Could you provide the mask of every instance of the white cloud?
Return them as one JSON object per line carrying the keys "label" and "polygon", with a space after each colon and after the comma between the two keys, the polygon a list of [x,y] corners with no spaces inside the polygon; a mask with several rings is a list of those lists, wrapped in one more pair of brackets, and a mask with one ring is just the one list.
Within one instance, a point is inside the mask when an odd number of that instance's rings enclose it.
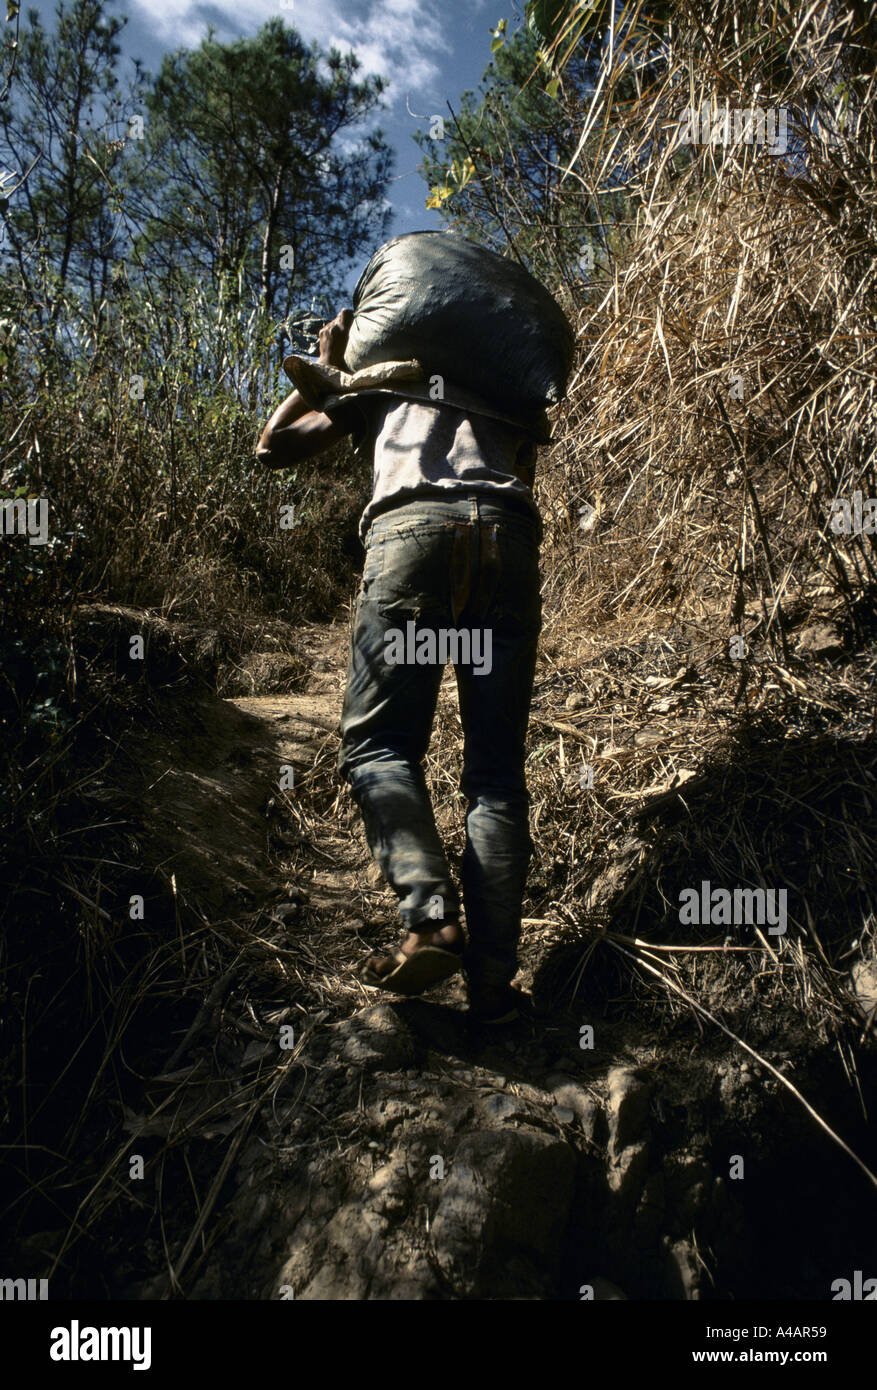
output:
{"label": "white cloud", "polygon": [[[255,31],[270,18],[278,16],[297,29],[307,42],[315,40],[323,48],[355,49],[365,74],[381,74],[389,79],[388,98],[433,88],[440,74],[440,58],[452,50],[449,34],[454,15],[427,0],[320,0],[293,0],[285,5],[282,0],[218,0],[201,6],[196,0],[131,0],[132,9],[139,10],[158,38],[169,46],[195,46],[203,39],[208,16],[220,39]],[[227,30],[222,23],[223,16],[228,20]]]}

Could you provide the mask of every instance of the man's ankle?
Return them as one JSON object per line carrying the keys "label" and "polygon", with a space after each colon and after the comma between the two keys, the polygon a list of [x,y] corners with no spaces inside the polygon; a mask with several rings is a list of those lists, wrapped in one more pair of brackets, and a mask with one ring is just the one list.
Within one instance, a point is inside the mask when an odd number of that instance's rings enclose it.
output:
{"label": "man's ankle", "polygon": [[464,935],[462,927],[458,919],[431,921],[421,923],[408,929],[410,934],[418,939],[419,944],[430,944],[451,946],[464,943]]}

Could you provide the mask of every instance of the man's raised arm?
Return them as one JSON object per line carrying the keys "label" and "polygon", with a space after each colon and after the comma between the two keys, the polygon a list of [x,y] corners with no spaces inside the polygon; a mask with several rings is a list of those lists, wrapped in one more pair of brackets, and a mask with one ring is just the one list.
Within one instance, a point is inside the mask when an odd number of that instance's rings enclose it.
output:
{"label": "man's raised arm", "polygon": [[[273,413],[262,432],[255,451],[260,462],[271,468],[287,467],[323,452],[339,441],[350,431],[324,414],[307,407],[298,390],[294,390]],[[351,310],[345,308],[336,318],[322,328],[319,335],[319,361],[327,365],[343,368],[343,355],[353,315]]]}

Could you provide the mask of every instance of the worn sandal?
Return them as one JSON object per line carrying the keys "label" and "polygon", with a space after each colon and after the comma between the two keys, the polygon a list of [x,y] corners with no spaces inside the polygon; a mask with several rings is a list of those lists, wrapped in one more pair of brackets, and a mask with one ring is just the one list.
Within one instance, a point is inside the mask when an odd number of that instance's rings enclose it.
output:
{"label": "worn sandal", "polygon": [[380,958],[372,956],[365,961],[358,972],[361,979],[367,986],[405,995],[418,995],[447,979],[461,969],[462,953],[435,946],[425,946],[417,949],[412,955],[407,956],[398,951],[393,958],[399,962],[395,969],[387,974],[381,975],[374,970],[373,962]]}

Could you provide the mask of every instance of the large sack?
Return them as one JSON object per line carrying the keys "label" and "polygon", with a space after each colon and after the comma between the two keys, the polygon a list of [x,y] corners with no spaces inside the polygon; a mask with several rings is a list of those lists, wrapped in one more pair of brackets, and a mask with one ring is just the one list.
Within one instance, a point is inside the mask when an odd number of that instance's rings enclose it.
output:
{"label": "large sack", "polygon": [[547,290],[523,267],[452,232],[415,232],[396,237],[379,248],[361,276],[353,295],[354,316],[345,352],[345,363],[351,372],[388,360],[418,359],[430,374],[437,374],[506,411],[539,409],[562,400],[572,364],[574,337],[565,315]]}

